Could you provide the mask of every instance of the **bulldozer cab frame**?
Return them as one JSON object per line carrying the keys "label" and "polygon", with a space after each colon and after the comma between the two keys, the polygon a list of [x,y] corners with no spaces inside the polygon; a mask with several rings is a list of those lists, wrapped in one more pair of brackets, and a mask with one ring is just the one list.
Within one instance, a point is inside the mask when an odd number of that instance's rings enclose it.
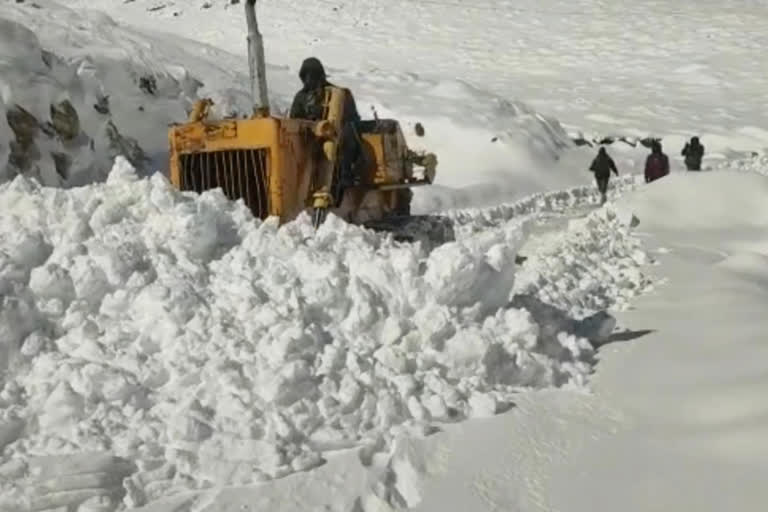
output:
{"label": "bulldozer cab frame", "polygon": [[[181,190],[199,192],[219,188],[232,200],[242,200],[259,219],[277,215],[282,223],[292,220],[303,211],[311,210],[317,227],[330,211],[352,223],[376,222],[391,216],[406,215],[410,212],[411,187],[432,184],[438,159],[433,155],[409,150],[398,121],[389,119],[346,123],[345,110],[351,99],[349,90],[333,86],[325,87],[323,120],[315,121],[271,116],[268,102],[263,43],[258,28],[255,11],[256,0],[245,0],[245,11],[248,29],[248,54],[254,114],[248,119],[209,120],[212,100],[206,99],[196,102],[185,123],[172,125],[169,131],[169,173],[172,184]],[[364,164],[357,166],[358,184],[341,189],[341,164],[349,165],[343,158],[344,145],[355,141],[360,145]],[[421,177],[414,177],[414,166],[425,169]]]}
{"label": "bulldozer cab frame", "polygon": [[[317,121],[272,117],[253,117],[246,119],[208,120],[212,101],[203,99],[194,106],[186,123],[171,127],[169,134],[170,148],[170,179],[178,189],[200,192],[218,187],[232,200],[242,199],[256,217],[279,216],[282,223],[291,220],[304,210],[310,210],[317,226],[330,211],[351,222],[362,223],[392,215],[408,214],[411,195],[407,188],[431,183],[434,176],[434,164],[429,155],[419,155],[409,150],[398,122],[390,119],[364,121],[347,125],[360,145],[364,164],[357,167],[358,183],[341,190],[341,154],[345,140],[344,108],[349,90],[336,87],[327,87],[325,92],[324,119]],[[425,167],[425,177],[414,177],[414,165]]]}

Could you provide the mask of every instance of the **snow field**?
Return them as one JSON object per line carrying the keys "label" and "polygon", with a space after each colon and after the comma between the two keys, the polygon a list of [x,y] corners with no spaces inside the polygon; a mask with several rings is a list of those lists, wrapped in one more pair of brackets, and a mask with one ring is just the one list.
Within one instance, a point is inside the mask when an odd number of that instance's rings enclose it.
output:
{"label": "snow field", "polygon": [[[301,60],[312,53],[331,65],[336,78],[344,70],[357,70],[363,83],[371,76],[397,70],[427,78],[461,77],[471,85],[505,97],[523,99],[536,110],[576,129],[614,135],[661,136],[670,142],[670,154],[679,154],[682,141],[699,134],[710,154],[768,149],[768,108],[760,100],[764,86],[763,70],[752,63],[759,62],[768,39],[758,20],[764,16],[764,6],[751,0],[707,0],[691,4],[661,4],[655,0],[643,0],[606,5],[587,0],[524,1],[500,3],[496,0],[477,0],[470,5],[448,0],[414,1],[337,1],[263,0],[258,9],[268,58],[297,70]],[[124,3],[120,0],[74,0],[67,5],[101,9],[123,22],[164,31],[205,42],[232,53],[243,53],[242,33],[232,29],[242,23],[242,5],[208,1],[212,8],[202,9],[201,4],[167,0],[165,9],[149,11],[159,4],[146,0]],[[629,29],[627,20],[638,20]]]}
{"label": "snow field", "polygon": [[[418,245],[400,244],[332,217],[315,235],[306,217],[278,229],[274,222],[253,220],[243,204],[228,202],[218,190],[197,196],[176,192],[163,177],[139,178],[125,159],[118,158],[106,183],[71,189],[46,188],[20,177],[0,187],[0,197],[8,209],[1,221],[3,314],[0,318],[6,371],[2,394],[2,426],[24,425],[4,439],[2,470],[32,464],[38,457],[107,451],[135,465],[126,502],[135,506],[182,489],[254,482],[308,469],[322,463],[324,451],[360,446],[384,450],[401,425],[422,432],[431,424],[503,412],[520,389],[584,383],[591,370],[593,348],[584,338],[543,334],[532,313],[508,305],[515,283],[515,249],[524,242],[523,222],[515,219],[424,253]],[[641,263],[619,217],[608,209],[591,215],[573,236],[591,238],[613,249],[618,269]],[[29,480],[20,477],[5,480],[7,497],[29,488]],[[560,257],[575,264],[592,245],[585,243],[570,252],[563,247]],[[544,276],[528,292],[547,290]]]}

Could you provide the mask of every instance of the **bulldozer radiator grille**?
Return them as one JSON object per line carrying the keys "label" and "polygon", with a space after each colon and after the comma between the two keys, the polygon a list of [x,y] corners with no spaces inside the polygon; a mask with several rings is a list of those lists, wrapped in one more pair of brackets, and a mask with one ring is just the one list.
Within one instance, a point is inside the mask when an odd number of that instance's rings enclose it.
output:
{"label": "bulldozer radiator grille", "polygon": [[220,187],[229,199],[234,200],[242,198],[255,216],[263,219],[267,217],[269,212],[268,195],[268,149],[258,149],[256,150],[232,150],[196,153],[197,154],[182,154],[179,159],[181,180],[181,189],[199,192]]}

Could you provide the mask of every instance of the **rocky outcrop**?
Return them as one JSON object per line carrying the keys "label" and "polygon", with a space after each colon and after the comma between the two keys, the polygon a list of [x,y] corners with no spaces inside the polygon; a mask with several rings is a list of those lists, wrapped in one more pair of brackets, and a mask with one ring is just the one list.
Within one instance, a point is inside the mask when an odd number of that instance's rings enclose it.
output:
{"label": "rocky outcrop", "polygon": [[[119,155],[125,156],[138,170],[145,171],[150,160],[135,139],[122,135],[114,122],[110,118],[103,126],[100,132],[90,137],[82,131],[78,112],[68,99],[50,106],[51,119],[43,123],[21,105],[14,105],[6,111],[6,120],[15,139],[9,141],[10,151],[8,159],[8,178],[21,174],[37,178],[46,185],[65,185],[73,178],[72,167],[75,158],[79,156],[80,164],[85,165],[90,161],[90,166],[102,165],[108,168],[110,161]],[[45,172],[46,163],[54,169]],[[96,144],[94,138],[102,141]],[[98,145],[104,151],[97,151]]]}
{"label": "rocky outcrop", "polygon": [[53,127],[57,135],[64,141],[72,141],[80,135],[81,131],[80,123],[78,114],[71,102],[67,99],[57,104],[50,106],[50,114]]}
{"label": "rocky outcrop", "polygon": [[9,142],[10,150],[10,154],[8,163],[16,173],[25,173],[32,169],[34,163],[40,159],[40,152],[35,142],[40,130],[40,126],[37,120],[29,111],[18,105],[15,105],[6,112],[6,120],[16,139]]}
{"label": "rocky outcrop", "polygon": [[135,139],[121,135],[116,125],[110,120],[106,124],[104,133],[108,141],[108,145],[110,152],[109,157],[113,158],[119,155],[124,156],[138,171],[146,171],[146,166],[150,161],[144,151]]}

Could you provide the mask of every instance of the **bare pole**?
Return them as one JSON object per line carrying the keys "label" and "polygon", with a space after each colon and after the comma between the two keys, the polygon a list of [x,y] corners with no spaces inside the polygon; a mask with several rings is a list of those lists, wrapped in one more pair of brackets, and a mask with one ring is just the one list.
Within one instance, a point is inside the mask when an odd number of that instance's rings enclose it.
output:
{"label": "bare pole", "polygon": [[262,36],[259,32],[258,27],[255,10],[256,0],[246,0],[245,4],[245,8],[248,31],[247,41],[248,43],[248,50],[249,72],[254,115],[261,117],[269,116],[270,112],[267,87],[266,74],[266,69]]}

